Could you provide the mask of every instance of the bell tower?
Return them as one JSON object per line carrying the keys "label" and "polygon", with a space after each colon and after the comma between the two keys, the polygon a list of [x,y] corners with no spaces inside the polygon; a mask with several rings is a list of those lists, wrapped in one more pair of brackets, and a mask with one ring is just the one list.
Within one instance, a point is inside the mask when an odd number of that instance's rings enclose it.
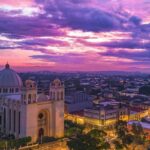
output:
{"label": "bell tower", "polygon": [[53,131],[52,135],[57,138],[63,137],[64,135],[64,92],[65,94],[64,89],[64,84],[62,84],[62,83],[59,79],[55,79],[50,85],[50,88],[49,93],[50,99],[52,102],[52,113],[54,125],[53,123],[53,128],[52,132]]}
{"label": "bell tower", "polygon": [[28,104],[37,102],[37,87],[35,81],[30,80],[26,80],[25,83],[25,90],[23,98],[24,102],[24,103]]}
{"label": "bell tower", "polygon": [[60,101],[60,100],[64,101],[64,86],[59,79],[55,79],[50,85],[50,92],[49,90],[50,99],[54,101]]}

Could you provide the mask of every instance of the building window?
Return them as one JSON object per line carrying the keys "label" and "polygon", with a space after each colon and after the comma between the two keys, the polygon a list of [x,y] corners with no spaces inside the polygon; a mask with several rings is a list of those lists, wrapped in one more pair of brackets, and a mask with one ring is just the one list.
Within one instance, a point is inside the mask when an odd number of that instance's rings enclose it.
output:
{"label": "building window", "polygon": [[0,87],[0,92],[1,94],[2,90]]}
{"label": "building window", "polygon": [[59,100],[59,92],[57,92],[57,100]]}
{"label": "building window", "polygon": [[63,101],[63,92],[61,92],[61,98]]}
{"label": "building window", "polygon": [[17,88],[16,87],[15,92],[18,92],[20,90]]}
{"label": "building window", "polygon": [[16,130],[16,111],[14,109],[14,133]]}
{"label": "building window", "polygon": [[4,130],[6,127],[6,109],[4,107]]}
{"label": "building window", "polygon": [[44,117],[43,113],[40,113],[38,116],[39,119],[42,119]]}
{"label": "building window", "polygon": [[18,121],[19,133],[20,135],[20,120],[21,122],[20,117],[21,114],[19,110],[19,120]]}
{"label": "building window", "polygon": [[9,130],[11,130],[11,109],[9,109]]}
{"label": "building window", "polygon": [[2,123],[2,116],[0,116],[0,126]]}
{"label": "building window", "polygon": [[8,89],[6,87],[5,92],[8,93]]}
{"label": "building window", "polygon": [[31,100],[31,94],[28,95],[28,100]]}
{"label": "building window", "polygon": [[52,98],[54,101],[55,97],[55,92],[53,92],[52,96],[53,94]]}

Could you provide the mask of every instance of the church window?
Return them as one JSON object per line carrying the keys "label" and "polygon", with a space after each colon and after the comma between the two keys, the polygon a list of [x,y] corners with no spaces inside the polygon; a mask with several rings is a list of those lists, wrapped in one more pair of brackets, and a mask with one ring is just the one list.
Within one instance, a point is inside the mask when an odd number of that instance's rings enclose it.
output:
{"label": "church window", "polygon": [[16,130],[16,111],[14,109],[14,133]]}
{"label": "church window", "polygon": [[6,93],[6,89],[4,87],[3,92],[4,93]]}
{"label": "church window", "polygon": [[4,128],[6,128],[6,109],[4,107]]}
{"label": "church window", "polygon": [[57,92],[57,100],[59,100],[59,92]]}
{"label": "church window", "polygon": [[15,90],[15,92],[18,92],[19,91],[17,87]]}
{"label": "church window", "polygon": [[11,130],[11,109],[9,109],[9,130]]}
{"label": "church window", "polygon": [[63,92],[61,92],[61,98],[63,101]]}
{"label": "church window", "polygon": [[0,126],[2,123],[2,116],[0,116]]}
{"label": "church window", "polygon": [[28,95],[28,100],[31,100],[31,94]]}
{"label": "church window", "polygon": [[54,101],[55,97],[55,92],[53,92],[52,100],[53,99]]}
{"label": "church window", "polygon": [[36,94],[34,94],[34,100],[36,100]]}
{"label": "church window", "polygon": [[38,116],[39,119],[42,119],[44,117],[43,113],[40,113]]}
{"label": "church window", "polygon": [[6,87],[5,92],[8,93],[8,89]]}
{"label": "church window", "polygon": [[20,116],[21,114],[19,110],[19,120],[18,121],[19,133],[20,135]]}
{"label": "church window", "polygon": [[52,92],[50,92],[50,96],[52,99]]}

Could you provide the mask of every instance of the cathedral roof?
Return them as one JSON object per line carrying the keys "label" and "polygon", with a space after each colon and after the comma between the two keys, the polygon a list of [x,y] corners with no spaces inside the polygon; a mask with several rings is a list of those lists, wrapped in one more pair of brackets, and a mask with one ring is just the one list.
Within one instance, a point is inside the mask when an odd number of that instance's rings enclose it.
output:
{"label": "cathedral roof", "polygon": [[10,68],[9,64],[7,63],[4,69],[0,71],[0,88],[9,88],[13,87],[18,88],[22,87],[23,83],[22,85],[22,81],[18,74],[13,70],[11,69]]}
{"label": "cathedral roof", "polygon": [[37,100],[38,102],[47,101],[48,100],[48,96],[43,93],[41,93],[40,95],[39,93]]}

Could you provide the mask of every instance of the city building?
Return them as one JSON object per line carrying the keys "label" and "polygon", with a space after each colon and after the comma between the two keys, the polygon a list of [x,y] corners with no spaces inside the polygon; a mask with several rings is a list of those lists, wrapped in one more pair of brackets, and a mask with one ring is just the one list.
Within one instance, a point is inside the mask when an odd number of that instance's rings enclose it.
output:
{"label": "city building", "polygon": [[9,64],[6,64],[5,68],[0,73],[0,131],[5,133],[7,135],[13,135],[17,138],[28,137],[26,136],[31,136],[33,141],[35,141],[42,136],[63,137],[64,133],[64,86],[59,79],[55,79],[50,85],[49,91],[49,95],[43,94],[45,93],[37,94],[37,86],[35,82],[31,80],[27,80],[23,84],[22,80],[16,72],[10,68]]}
{"label": "city building", "polygon": [[119,103],[114,100],[106,100],[102,102],[101,102],[98,104],[97,104],[91,108],[86,109],[84,110],[85,124],[92,126],[103,127],[109,126],[113,126],[118,120],[128,120],[129,118],[129,109],[124,105]]}
{"label": "city building", "polygon": [[92,105],[93,96],[89,95],[82,91],[76,91],[71,93],[65,97],[65,103],[66,111],[69,113],[80,111],[85,109],[86,108],[91,107]]}

